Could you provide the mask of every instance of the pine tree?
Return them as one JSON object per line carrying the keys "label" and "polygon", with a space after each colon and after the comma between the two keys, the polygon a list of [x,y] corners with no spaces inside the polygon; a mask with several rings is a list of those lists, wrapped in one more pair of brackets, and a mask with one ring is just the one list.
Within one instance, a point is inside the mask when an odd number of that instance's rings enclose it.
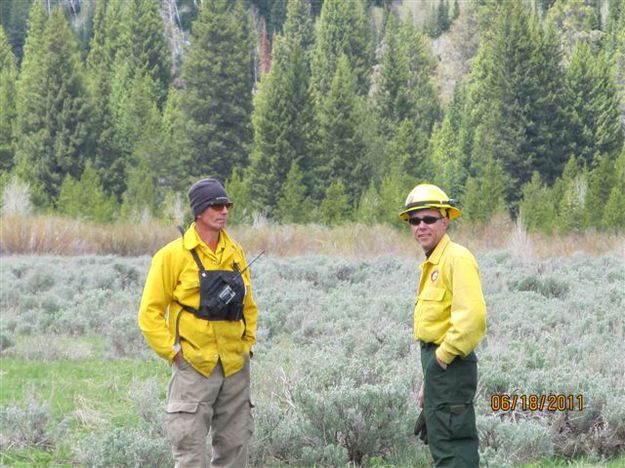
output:
{"label": "pine tree", "polygon": [[394,136],[389,142],[388,147],[388,160],[394,164],[398,164],[400,170],[407,175],[415,178],[420,177],[428,179],[434,175],[434,170],[429,156],[431,152],[430,142],[428,136],[421,128],[417,127],[413,120],[406,119],[399,124]]}
{"label": "pine tree", "polygon": [[315,42],[315,33],[311,13],[310,3],[306,0],[289,0],[287,7],[287,15],[284,24],[284,35],[287,44],[293,45],[298,44],[306,57],[306,61],[310,63],[310,55]]}
{"label": "pine tree", "polygon": [[356,222],[368,225],[372,225],[380,223],[385,214],[384,212],[386,207],[381,206],[380,196],[374,183],[370,182],[367,190],[362,193],[355,212],[354,219]]}
{"label": "pine tree", "polygon": [[625,145],[624,145],[619,156],[615,162],[614,167],[614,184],[611,190],[608,198],[606,202],[603,214],[603,227],[613,231],[625,231],[625,211],[623,208],[625,205]]}
{"label": "pine tree", "polygon": [[14,147],[12,126],[16,113],[16,104],[15,99],[17,72],[15,62],[15,58],[11,49],[4,31],[4,28],[0,26],[0,109],[3,109],[0,113],[0,173],[11,170],[14,163]]}
{"label": "pine tree", "polygon": [[274,42],[275,62],[271,72],[263,78],[254,100],[253,124],[254,128],[254,141],[248,176],[257,209],[271,216],[276,215],[275,199],[285,182],[292,163],[297,162],[299,168],[306,174],[303,180],[306,188],[311,186],[314,161],[314,149],[312,145],[314,138],[312,98],[309,91],[307,69],[305,58],[298,44],[294,44],[292,50],[283,37],[278,36]]}
{"label": "pine tree", "polygon": [[312,202],[307,197],[305,185],[303,183],[303,175],[296,161],[292,161],[291,166],[282,189],[282,194],[278,200],[277,213],[280,220],[285,223],[305,223],[310,221],[313,208]]}
{"label": "pine tree", "polygon": [[249,187],[239,170],[235,168],[230,179],[225,182],[225,187],[230,199],[234,203],[233,207],[230,211],[228,222],[234,225],[246,223],[252,224],[253,204]]}
{"label": "pine tree", "polygon": [[530,182],[523,187],[523,196],[520,205],[520,217],[526,229],[531,231],[538,230],[546,232],[552,232],[554,221],[556,217],[556,207],[554,203],[552,191],[543,184],[540,174],[536,171],[534,171]]}
{"label": "pine tree", "polygon": [[312,59],[312,75],[311,80],[317,99],[323,97],[330,89],[336,70],[339,57],[343,54],[347,56],[350,67],[356,77],[358,93],[362,95],[367,93],[369,86],[369,74],[373,59],[373,46],[372,33],[368,17],[364,9],[364,3],[359,0],[324,0],[317,28],[317,39]]}
{"label": "pine tree", "polygon": [[381,222],[397,227],[402,226],[403,222],[398,216],[400,210],[406,197],[410,190],[419,183],[424,183],[429,182],[424,178],[419,178],[415,179],[407,175],[401,171],[398,165],[391,165],[388,169],[386,175],[382,177],[379,190],[379,203],[381,210],[377,219]]}
{"label": "pine tree", "polygon": [[18,64],[22,62],[24,42],[27,34],[27,21],[29,9],[33,2],[18,0],[2,0],[0,3],[0,24],[4,30],[13,53]]}
{"label": "pine tree", "polygon": [[130,80],[140,74],[149,76],[154,84],[159,109],[163,107],[171,77],[171,60],[167,42],[164,35],[164,24],[160,12],[159,3],[152,0],[127,0],[127,4],[120,29],[120,48],[119,55],[123,56],[128,62]]}
{"label": "pine tree", "polygon": [[100,178],[107,193],[114,194],[120,200],[125,187],[123,154],[118,145],[118,140],[111,107],[111,98],[114,58],[116,37],[108,36],[120,26],[109,24],[118,20],[115,13],[120,10],[121,1],[114,2],[97,2],[93,23],[93,29],[94,33],[86,63],[87,67],[87,81],[91,96],[94,148],[94,166]]}
{"label": "pine tree", "polygon": [[[17,110],[16,155],[18,173],[32,184],[35,204],[41,206],[50,206],[58,194],[61,184],[66,174],[76,178],[82,173],[85,156],[90,153],[89,107],[79,57],[78,46],[62,9],[58,8],[53,11],[40,40],[37,36],[34,41],[27,40],[24,61],[25,69],[22,73]],[[30,46],[39,45],[39,49],[30,57],[33,50]],[[33,10],[39,10],[39,5],[34,3]]]}
{"label": "pine tree", "polygon": [[360,193],[367,185],[370,179],[369,172],[364,156],[367,152],[362,136],[360,127],[365,109],[364,103],[357,93],[356,80],[349,67],[348,57],[344,55],[339,58],[335,74],[329,92],[321,101],[318,113],[320,144],[320,159],[317,178],[318,184],[334,179],[342,182],[348,197],[348,202],[353,205],[360,198]]}
{"label": "pine tree", "polygon": [[506,177],[503,170],[498,162],[490,159],[486,164],[482,175],[475,177],[469,177],[466,184],[466,190],[463,199],[463,217],[473,222],[484,223],[490,221],[494,215],[506,212],[505,193]]}
{"label": "pine tree", "polygon": [[88,161],[80,180],[75,180],[69,175],[66,176],[61,186],[57,204],[57,208],[58,212],[72,217],[100,223],[108,223],[113,220],[117,206],[114,197],[107,196],[96,171]]}
{"label": "pine tree", "polygon": [[416,29],[410,16],[401,24],[391,15],[387,22],[383,45],[380,49],[379,66],[371,92],[373,105],[379,117],[382,130],[388,137],[392,137],[393,130],[405,119],[409,119],[428,136],[440,113],[440,107],[437,93],[432,80],[436,67],[430,47],[425,37]]}
{"label": "pine tree", "polygon": [[[25,41],[23,49],[24,57],[21,66],[20,80],[17,85],[17,95],[15,105],[15,117],[16,121],[14,138],[17,139],[22,135],[34,133],[43,125],[38,115],[40,111],[33,97],[37,95],[39,89],[41,89],[44,78],[42,71],[42,38],[47,18],[41,0],[32,2],[28,17],[28,29],[29,33]],[[17,156],[10,163],[6,160],[6,165],[12,165],[17,162]],[[17,146],[19,142],[15,141],[14,151],[18,152]],[[26,183],[27,176],[22,171],[22,177]]]}
{"label": "pine tree", "polygon": [[231,6],[227,0],[204,0],[198,18],[193,24],[191,46],[182,67],[182,80],[184,84],[180,101],[184,124],[184,134],[180,137],[187,153],[184,162],[189,174],[196,178],[203,177],[209,174],[222,180],[229,178],[234,167],[243,167],[247,164],[249,146],[252,136],[251,118],[252,102],[251,94],[253,83],[252,49],[247,15],[240,2]]}
{"label": "pine tree", "polygon": [[542,28],[539,22],[533,20],[531,31],[536,48],[530,59],[528,66],[529,73],[533,79],[528,81],[527,122],[525,132],[528,143],[527,147],[533,159],[532,169],[538,171],[550,186],[561,173],[567,160],[574,150],[572,143],[573,137],[571,133],[571,115],[567,105],[564,74],[560,66],[562,59],[556,31],[551,27]]}
{"label": "pine tree", "polygon": [[144,161],[140,161],[136,167],[132,167],[128,169],[127,190],[124,192],[120,215],[123,220],[145,222],[150,220],[157,215],[158,205],[158,196],[156,176],[152,168]]}
{"label": "pine tree", "polygon": [[431,138],[432,156],[432,163],[435,170],[431,181],[449,193],[454,193],[457,198],[462,196],[469,169],[469,152],[461,147],[461,139],[462,131],[467,132],[462,120],[467,118],[468,112],[464,112],[466,99],[466,90],[464,85],[460,84],[455,87],[453,96],[441,125],[434,128]]}
{"label": "pine tree", "polygon": [[319,212],[320,218],[323,223],[330,225],[338,225],[344,223],[348,219],[350,212],[350,204],[346,193],[345,186],[341,180],[333,180],[327,188],[325,194],[325,196],[320,205]]}
{"label": "pine tree", "polygon": [[511,213],[515,214],[522,186],[530,180],[533,169],[545,171],[544,178],[553,181],[569,152],[566,143],[566,131],[570,126],[570,116],[561,110],[564,106],[562,102],[563,89],[559,66],[559,57],[552,30],[543,31],[536,17],[530,15],[522,2],[513,2],[500,5],[496,11],[492,32],[486,34],[480,48],[474,69],[466,109],[470,116],[462,125],[466,127],[461,130],[461,146],[467,143],[471,156],[471,170],[474,175],[482,172],[488,159],[499,161],[507,177],[506,201]]}
{"label": "pine tree", "polygon": [[554,195],[554,199],[557,206],[557,214],[555,222],[556,228],[562,232],[577,232],[581,231],[585,228],[584,215],[584,207],[587,188],[587,174],[586,170],[580,170],[575,157],[571,157],[565,166],[562,176],[556,182],[553,187]]}
{"label": "pine tree", "polygon": [[588,227],[599,228],[603,227],[604,210],[612,189],[616,183],[614,176],[615,174],[613,161],[605,155],[599,155],[596,159],[596,166],[588,173],[588,188],[584,202],[585,206],[585,225]]}
{"label": "pine tree", "polygon": [[578,156],[580,163],[585,164],[589,167],[594,166],[595,155],[604,154],[614,158],[621,147],[623,142],[623,131],[620,119],[618,95],[613,79],[613,74],[605,53],[594,54],[586,43],[580,42],[578,45],[567,73],[567,89],[573,115],[573,152]]}

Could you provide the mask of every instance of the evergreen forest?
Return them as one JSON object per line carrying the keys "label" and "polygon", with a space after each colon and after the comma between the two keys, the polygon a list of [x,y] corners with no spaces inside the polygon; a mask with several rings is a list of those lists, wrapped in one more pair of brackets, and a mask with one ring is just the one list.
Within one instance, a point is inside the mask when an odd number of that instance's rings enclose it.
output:
{"label": "evergreen forest", "polygon": [[1,0],[0,5],[0,175],[4,214],[33,212],[67,216],[98,223],[137,222],[147,219],[178,220],[183,216],[189,184],[202,177],[222,179],[235,204],[230,222],[249,224],[260,217],[284,223],[399,223],[397,215],[409,190],[419,182],[436,183],[461,204],[464,222],[485,223],[498,214],[521,220],[525,228],[549,233],[586,230],[625,231],[625,0]]}

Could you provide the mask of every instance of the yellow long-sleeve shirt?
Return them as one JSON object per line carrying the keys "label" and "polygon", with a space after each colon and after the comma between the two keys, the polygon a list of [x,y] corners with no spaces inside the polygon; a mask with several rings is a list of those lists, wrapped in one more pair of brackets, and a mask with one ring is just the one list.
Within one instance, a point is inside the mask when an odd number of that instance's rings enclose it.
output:
{"label": "yellow long-sleeve shirt", "polygon": [[450,241],[449,236],[445,234],[429,257],[421,264],[421,274],[417,300],[414,312],[414,336],[416,340],[435,343],[439,346],[436,351],[437,358],[448,364],[457,356],[465,356],[475,349],[485,335],[486,327],[486,307],[482,292],[478,265],[474,257],[466,248]]}
{"label": "yellow long-sleeve shirt", "polygon": [[138,315],[139,326],[148,344],[158,355],[171,362],[176,354],[174,347],[177,317],[181,314],[179,324],[180,342],[185,360],[205,377],[210,375],[220,358],[226,378],[243,368],[244,362],[256,340],[257,308],[252,295],[250,271],[245,271],[242,276],[246,289],[243,313],[244,321],[209,321],[199,318],[187,311],[182,311],[179,303],[197,309],[200,301],[199,278],[199,269],[190,252],[195,248],[203,265],[206,270],[234,270],[235,263],[239,270],[245,269],[247,265],[243,249],[222,230],[215,252],[203,242],[197,233],[194,222],[181,239],[176,239],[161,249],[154,255],[147,277]]}

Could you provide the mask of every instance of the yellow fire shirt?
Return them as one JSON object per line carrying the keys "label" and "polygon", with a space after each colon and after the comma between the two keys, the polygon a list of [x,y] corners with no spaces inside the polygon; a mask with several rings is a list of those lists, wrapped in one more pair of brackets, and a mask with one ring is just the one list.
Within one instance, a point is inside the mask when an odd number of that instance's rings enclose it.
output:
{"label": "yellow fire shirt", "polygon": [[414,312],[414,336],[416,340],[435,343],[439,346],[435,353],[439,359],[449,365],[457,355],[463,357],[471,353],[481,341],[486,332],[486,307],[482,292],[478,265],[474,257],[466,248],[450,241],[449,236],[445,234],[430,256],[421,264],[421,274],[417,300]]}
{"label": "yellow fire shirt", "polygon": [[246,270],[242,276],[246,290],[243,313],[244,321],[210,321],[199,318],[187,311],[183,311],[178,303],[197,309],[200,302],[199,269],[192,256],[190,250],[195,248],[203,265],[206,270],[233,270],[235,266],[242,271],[247,265],[243,249],[229,237],[225,230],[221,230],[219,242],[214,252],[198,237],[194,222],[184,235],[184,239],[179,238],[165,246],[155,254],[147,277],[138,315],[139,326],[147,342],[156,353],[171,363],[176,353],[174,346],[177,318],[180,313],[179,328],[184,359],[201,374],[209,377],[220,358],[226,377],[240,371],[256,340],[257,307],[252,296],[250,272]]}

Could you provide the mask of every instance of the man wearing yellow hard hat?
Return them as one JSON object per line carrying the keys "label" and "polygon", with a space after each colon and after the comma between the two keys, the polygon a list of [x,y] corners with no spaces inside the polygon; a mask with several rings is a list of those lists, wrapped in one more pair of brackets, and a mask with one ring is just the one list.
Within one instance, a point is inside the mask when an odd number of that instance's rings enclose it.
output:
{"label": "man wearing yellow hard hat", "polygon": [[464,247],[451,241],[446,232],[450,221],[461,215],[454,200],[449,198],[439,187],[429,184],[419,184],[411,191],[400,214],[400,218],[407,221],[416,240],[425,252],[426,258],[420,267],[421,271],[416,305],[414,311],[414,337],[420,344],[424,381],[418,396],[419,404],[423,409],[428,442],[436,467],[479,467],[478,440],[473,402],[477,381],[477,360],[474,350],[485,335],[486,325],[486,308],[481,287],[479,268],[473,255]]}

